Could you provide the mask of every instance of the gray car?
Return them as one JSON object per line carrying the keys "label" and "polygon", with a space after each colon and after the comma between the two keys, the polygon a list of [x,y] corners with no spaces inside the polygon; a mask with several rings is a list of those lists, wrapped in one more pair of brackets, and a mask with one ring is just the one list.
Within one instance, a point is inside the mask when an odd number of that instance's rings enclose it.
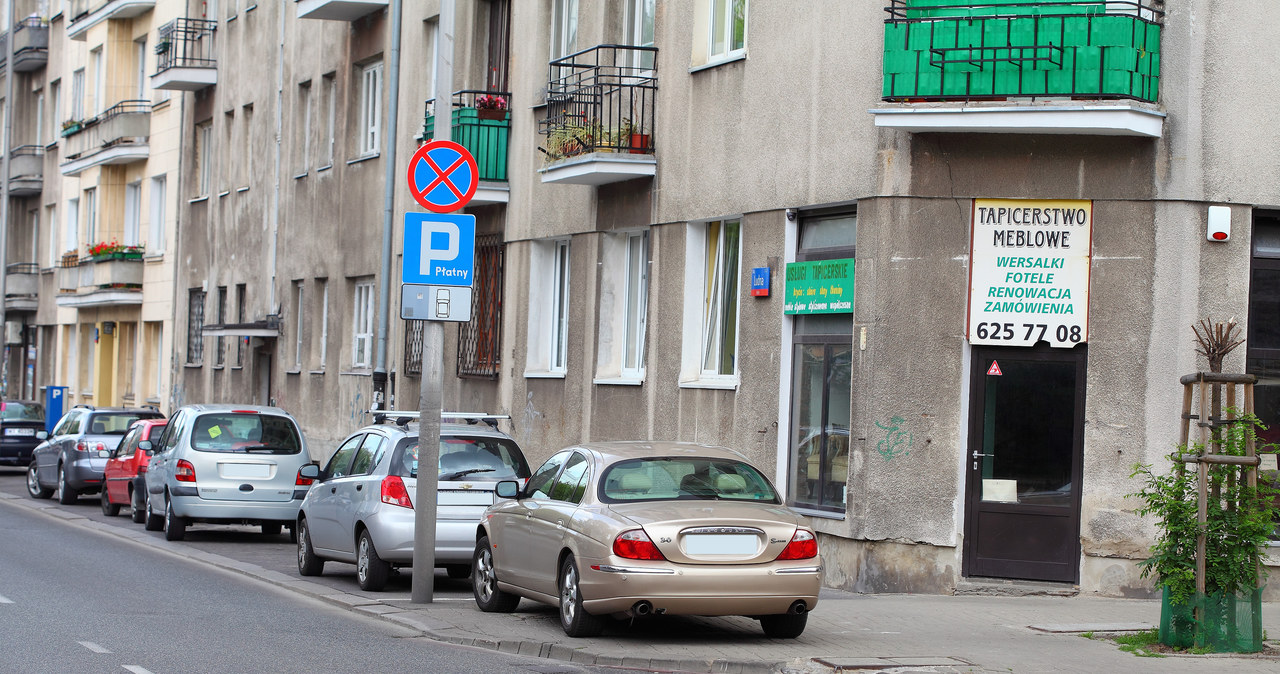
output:
{"label": "gray car", "polygon": [[[303,576],[320,575],[327,560],[356,564],[358,585],[365,591],[381,591],[394,567],[411,566],[413,561],[418,460],[418,425],[401,416],[397,422],[376,423],[360,429],[345,440],[323,468],[308,466],[302,474],[317,480],[300,509],[296,528],[298,569]],[[494,428],[480,423],[441,423],[440,436],[435,561],[452,579],[469,576],[477,526],[487,506],[494,504],[494,485],[500,480],[516,480],[522,483],[531,475],[524,456],[514,439]]]}
{"label": "gray car", "polygon": [[55,495],[59,503],[66,505],[76,503],[80,495],[97,493],[103,487],[104,469],[111,450],[117,446],[131,425],[139,419],[163,419],[163,415],[155,408],[95,407],[84,405],[77,405],[63,416],[54,428],[51,436],[33,450],[27,477],[28,492],[34,498],[48,498]]}
{"label": "gray car", "polygon": [[189,523],[245,524],[260,525],[264,534],[277,535],[284,526],[292,527],[302,500],[312,482],[298,473],[310,460],[301,431],[293,417],[278,407],[227,405],[190,405],[177,410],[153,449],[146,474],[146,529],[164,531],[167,540],[182,540]]}

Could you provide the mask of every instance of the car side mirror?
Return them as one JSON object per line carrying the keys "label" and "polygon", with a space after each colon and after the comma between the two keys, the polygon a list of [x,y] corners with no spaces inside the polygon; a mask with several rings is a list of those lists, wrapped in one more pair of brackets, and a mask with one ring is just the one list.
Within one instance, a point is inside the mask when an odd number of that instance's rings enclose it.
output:
{"label": "car side mirror", "polygon": [[299,476],[307,479],[316,480],[320,478],[320,470],[318,464],[310,463],[302,466],[299,471]]}
{"label": "car side mirror", "polygon": [[520,486],[518,482],[514,480],[503,480],[496,483],[495,488],[495,492],[498,497],[508,499],[515,499],[519,497]]}
{"label": "car side mirror", "polygon": [[152,442],[148,440],[143,440],[138,443],[138,449],[150,453],[153,448]]}
{"label": "car side mirror", "polygon": [[42,430],[36,432],[36,438],[40,440],[46,440],[49,436],[49,432]]}
{"label": "car side mirror", "polygon": [[108,450],[98,450],[98,458],[110,458],[114,452]]}

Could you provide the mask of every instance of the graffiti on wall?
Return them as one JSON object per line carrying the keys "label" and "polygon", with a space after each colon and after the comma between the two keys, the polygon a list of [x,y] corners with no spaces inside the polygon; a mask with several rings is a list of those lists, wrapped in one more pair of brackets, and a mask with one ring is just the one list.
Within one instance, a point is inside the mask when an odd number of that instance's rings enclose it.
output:
{"label": "graffiti on wall", "polygon": [[875,425],[886,433],[884,437],[877,442],[876,449],[887,461],[899,456],[907,456],[913,444],[913,435],[902,427],[905,421],[903,417],[895,416],[890,418],[887,426],[876,420]]}

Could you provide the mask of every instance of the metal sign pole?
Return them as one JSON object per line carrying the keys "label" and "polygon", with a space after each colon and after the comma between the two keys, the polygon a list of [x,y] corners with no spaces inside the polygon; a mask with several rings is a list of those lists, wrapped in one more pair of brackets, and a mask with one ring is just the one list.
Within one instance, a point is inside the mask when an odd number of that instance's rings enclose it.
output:
{"label": "metal sign pole", "polygon": [[[414,558],[411,592],[411,603],[432,603],[435,566],[434,548],[436,529],[439,453],[443,389],[444,325],[439,321],[425,321],[421,380],[420,384],[419,455],[415,510]],[[451,101],[455,0],[441,0],[436,45],[436,69],[434,81],[435,115],[434,139],[451,140]]]}

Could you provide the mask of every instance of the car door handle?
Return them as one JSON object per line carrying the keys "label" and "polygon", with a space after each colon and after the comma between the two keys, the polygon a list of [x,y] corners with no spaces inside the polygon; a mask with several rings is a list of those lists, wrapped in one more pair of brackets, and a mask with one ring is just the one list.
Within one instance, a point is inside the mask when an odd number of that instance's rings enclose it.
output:
{"label": "car door handle", "polygon": [[331,493],[336,493],[336,487],[331,487]]}
{"label": "car door handle", "polygon": [[563,520],[557,520],[557,527],[559,528],[563,528]]}
{"label": "car door handle", "polygon": [[357,484],[355,488],[357,492],[358,491],[361,491],[363,486],[362,484]]}

